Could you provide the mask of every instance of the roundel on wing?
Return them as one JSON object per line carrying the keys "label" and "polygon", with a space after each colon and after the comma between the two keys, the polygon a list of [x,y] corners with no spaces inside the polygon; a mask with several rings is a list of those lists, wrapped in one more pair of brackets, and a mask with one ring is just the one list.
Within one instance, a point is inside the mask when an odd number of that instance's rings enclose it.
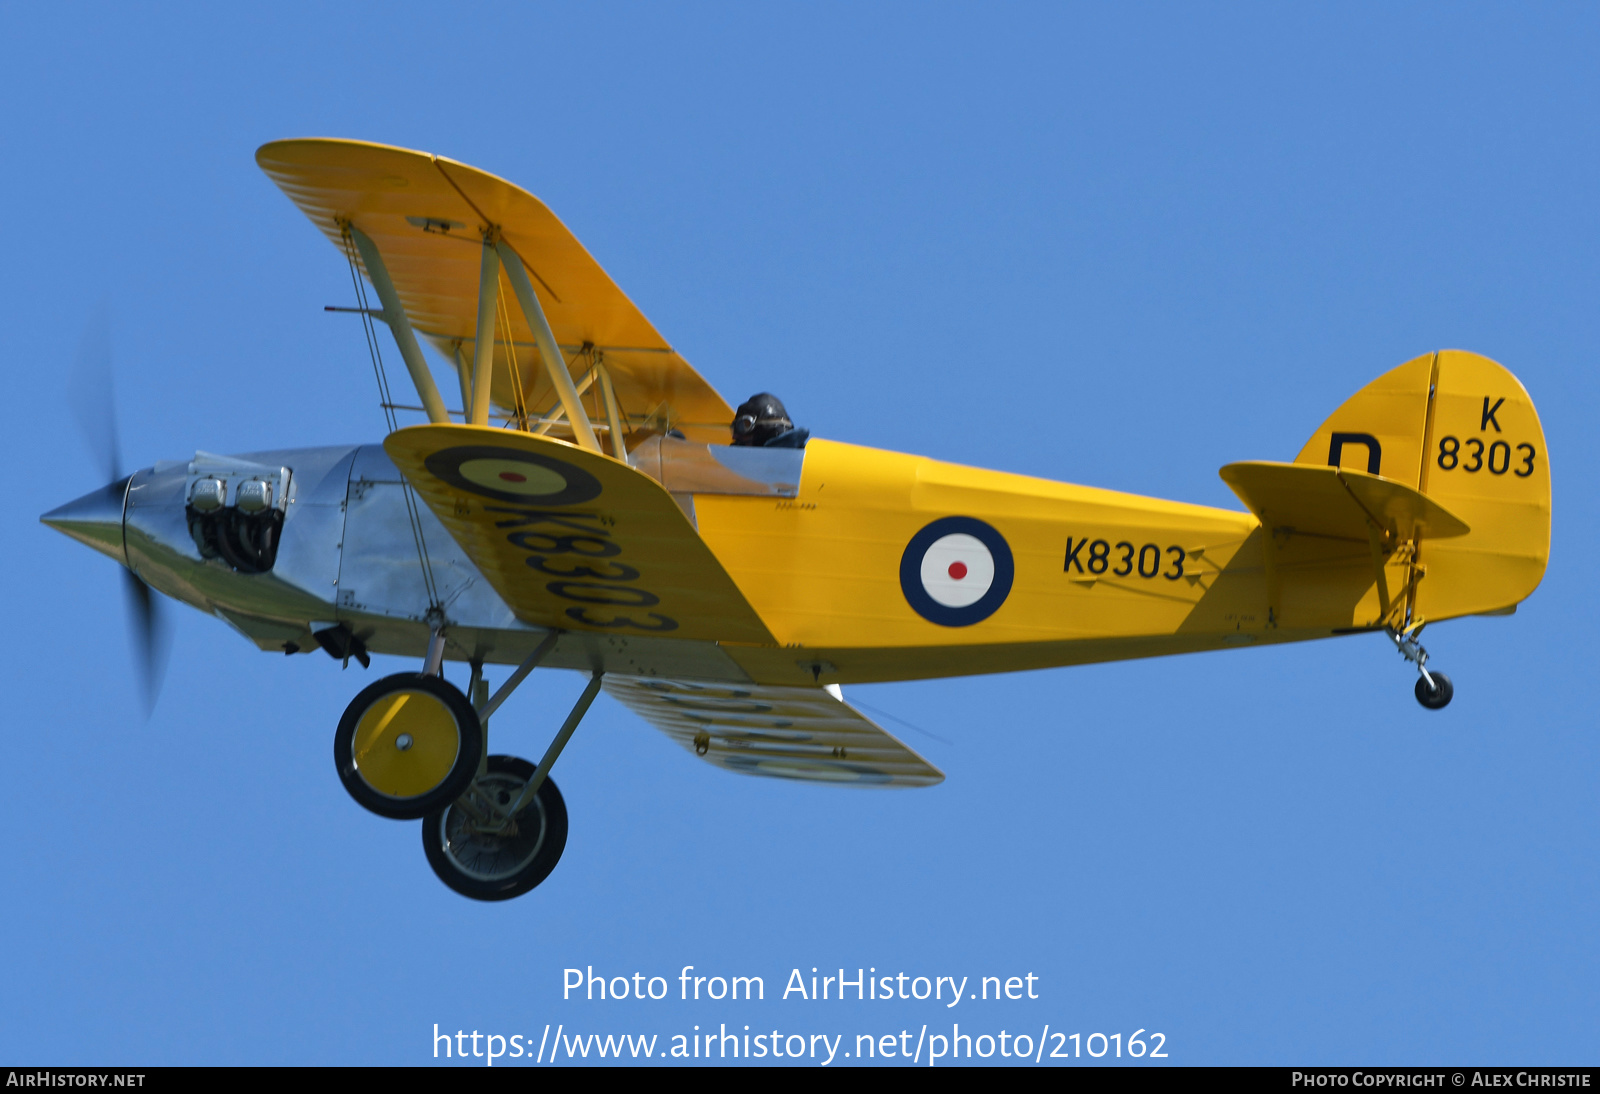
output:
{"label": "roundel on wing", "polygon": [[475,445],[448,448],[427,456],[423,464],[433,476],[457,489],[504,502],[559,506],[580,504],[598,497],[603,488],[593,475],[571,463],[549,456],[496,446]]}
{"label": "roundel on wing", "polygon": [[991,525],[971,517],[947,517],[930,523],[910,539],[901,560],[900,581],[907,603],[922,617],[934,623],[949,627],[969,626],[988,618],[1004,603],[1011,589],[1014,575],[1013,556],[1004,538]]}

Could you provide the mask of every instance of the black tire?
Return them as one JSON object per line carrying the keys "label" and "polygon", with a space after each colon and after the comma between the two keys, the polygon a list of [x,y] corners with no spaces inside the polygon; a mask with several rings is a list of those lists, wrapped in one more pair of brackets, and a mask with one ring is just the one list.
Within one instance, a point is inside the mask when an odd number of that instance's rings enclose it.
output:
{"label": "black tire", "polygon": [[1429,676],[1433,679],[1435,686],[1430,689],[1427,679],[1419,676],[1414,689],[1415,698],[1425,708],[1432,710],[1441,709],[1448,705],[1453,697],[1453,684],[1448,676],[1439,672],[1430,672]]}
{"label": "black tire", "polygon": [[[382,678],[360,692],[347,708],[340,721],[334,739],[334,760],[341,783],[356,802],[375,814],[393,819],[416,820],[456,800],[472,781],[484,751],[484,737],[481,723],[469,700],[444,678],[416,673],[401,673]],[[438,700],[453,719],[456,733],[456,751],[447,772],[433,786],[414,794],[389,794],[371,784],[359,769],[355,740],[363,716],[374,703],[397,691],[422,692]]]}
{"label": "black tire", "polygon": [[[568,830],[567,808],[555,783],[547,777],[530,803],[516,817],[518,832],[510,837],[474,833],[470,815],[454,802],[429,814],[422,822],[424,852],[433,871],[447,886],[463,896],[482,901],[508,900],[532,890],[552,872],[564,851]],[[491,755],[477,789],[494,794],[508,805],[536,771],[534,764],[513,756]]]}

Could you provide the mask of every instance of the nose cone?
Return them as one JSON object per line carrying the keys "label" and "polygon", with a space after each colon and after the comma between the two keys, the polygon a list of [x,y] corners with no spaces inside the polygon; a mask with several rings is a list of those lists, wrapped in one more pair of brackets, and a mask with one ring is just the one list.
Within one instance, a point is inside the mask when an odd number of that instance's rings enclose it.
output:
{"label": "nose cone", "polygon": [[43,523],[113,558],[121,564],[126,564],[123,523],[126,494],[131,480],[131,476],[85,495],[40,517]]}

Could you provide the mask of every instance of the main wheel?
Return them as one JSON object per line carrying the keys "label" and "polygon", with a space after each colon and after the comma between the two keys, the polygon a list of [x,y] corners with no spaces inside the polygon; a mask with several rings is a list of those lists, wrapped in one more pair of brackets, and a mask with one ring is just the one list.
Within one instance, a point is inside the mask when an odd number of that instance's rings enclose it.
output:
{"label": "main wheel", "polygon": [[[567,837],[568,822],[565,804],[554,782],[546,777],[531,801],[499,832],[482,830],[473,815],[456,802],[427,815],[422,824],[423,843],[428,862],[440,880],[453,890],[470,898],[486,901],[507,900],[532,890],[550,874],[561,857]],[[472,794],[488,797],[504,808],[514,802],[536,770],[534,764],[514,756],[490,755],[486,773],[478,779]]]}
{"label": "main wheel", "polygon": [[456,799],[472,781],[485,748],[481,722],[466,696],[441,677],[403,672],[379,680],[359,693],[342,716],[334,740],[335,764],[342,783],[356,802],[380,816],[407,820],[420,818]]}
{"label": "main wheel", "polygon": [[1431,710],[1441,709],[1448,705],[1453,697],[1453,686],[1449,677],[1439,672],[1429,672],[1434,684],[1430,689],[1427,678],[1419,676],[1414,691],[1417,701],[1424,707]]}

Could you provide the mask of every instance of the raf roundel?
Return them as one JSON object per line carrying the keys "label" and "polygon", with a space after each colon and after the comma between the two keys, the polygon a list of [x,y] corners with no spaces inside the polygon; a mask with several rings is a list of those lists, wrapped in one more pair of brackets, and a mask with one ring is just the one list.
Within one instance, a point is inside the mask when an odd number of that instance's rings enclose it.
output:
{"label": "raf roundel", "polygon": [[428,471],[441,480],[463,491],[505,502],[560,506],[574,505],[592,500],[601,493],[601,484],[588,472],[568,462],[546,455],[493,446],[457,446],[431,454],[424,461]]}
{"label": "raf roundel", "polygon": [[958,627],[969,626],[988,618],[1003,604],[1009,594],[1014,576],[1014,563],[1010,548],[998,531],[985,522],[969,517],[947,517],[928,524],[910,540],[901,559],[900,574],[901,587],[908,604],[922,617],[941,626]]}

